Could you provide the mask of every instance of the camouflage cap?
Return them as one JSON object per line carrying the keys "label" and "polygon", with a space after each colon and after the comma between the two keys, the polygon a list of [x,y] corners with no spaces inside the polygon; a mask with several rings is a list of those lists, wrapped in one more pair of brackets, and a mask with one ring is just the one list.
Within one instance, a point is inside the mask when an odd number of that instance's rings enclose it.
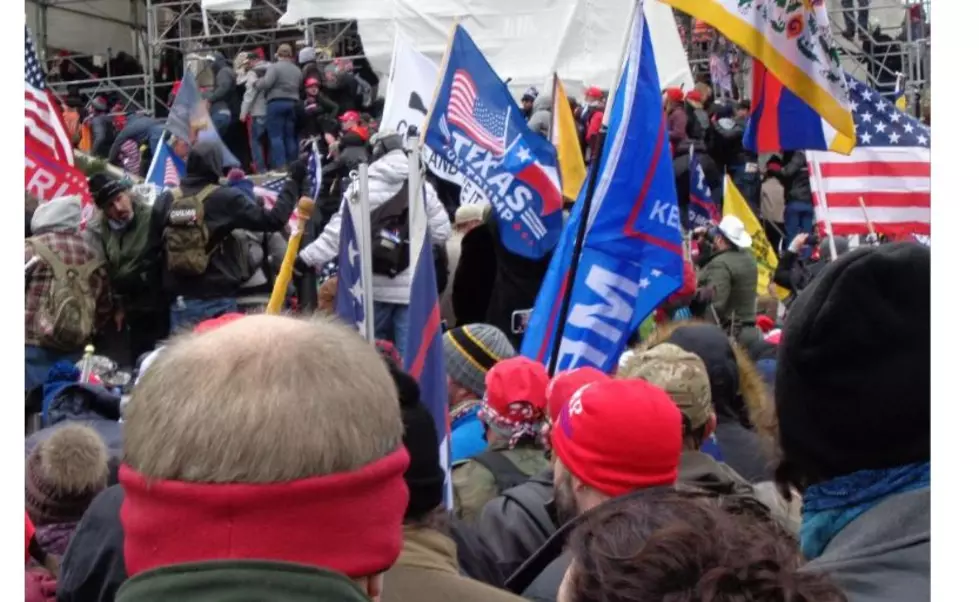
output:
{"label": "camouflage cap", "polygon": [[713,413],[709,376],[705,365],[699,356],[686,351],[674,344],[662,343],[633,357],[617,376],[621,378],[636,378],[644,380],[666,391],[690,423],[691,429],[697,429],[707,423]]}

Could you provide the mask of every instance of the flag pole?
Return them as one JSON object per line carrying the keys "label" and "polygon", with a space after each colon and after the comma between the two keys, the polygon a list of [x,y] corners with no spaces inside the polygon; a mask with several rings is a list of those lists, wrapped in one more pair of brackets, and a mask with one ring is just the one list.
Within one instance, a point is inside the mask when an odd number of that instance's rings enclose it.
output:
{"label": "flag pole", "polygon": [[638,13],[642,5],[641,0],[636,0],[634,6],[621,51],[615,89],[611,90],[604,111],[602,125],[596,137],[595,146],[587,187],[581,210],[568,275],[565,293],[561,300],[559,315],[551,345],[548,372],[551,377],[555,376],[566,323],[570,309],[570,302],[577,274],[585,236],[590,218],[592,202],[597,184],[614,97],[621,83],[624,71],[625,61]]}
{"label": "flag pole", "polygon": [[298,222],[296,230],[290,236],[283,261],[275,280],[272,293],[269,298],[265,313],[274,315],[280,313],[284,303],[288,286],[292,279],[296,259],[307,221],[311,218],[315,207],[314,201],[308,197],[303,196],[297,203],[298,217]]}
{"label": "flag pole", "polygon": [[147,178],[151,177],[154,172],[154,170],[160,157],[163,145],[166,143],[170,133],[165,129],[159,140],[147,172]]}
{"label": "flag pole", "polygon": [[[416,127],[410,126],[407,133],[408,179],[409,238],[409,273],[413,281],[424,238],[418,236],[419,232],[424,233],[427,227],[427,216],[422,205],[419,213],[418,197],[423,185],[419,160],[419,139]],[[420,220],[426,223],[425,228],[416,222]]]}
{"label": "flag pole", "polygon": [[[446,68],[452,45],[455,39],[456,32],[459,25],[459,19],[455,18],[449,32],[445,51],[444,51],[437,78],[437,82],[432,94],[432,98],[430,99],[429,108],[433,107],[442,89]],[[422,129],[419,134],[419,139],[424,142],[431,119],[432,112],[430,109],[425,118]]]}
{"label": "flag pole", "polygon": [[[373,270],[372,265],[371,230],[371,212],[368,185],[368,164],[364,162],[359,165],[357,170],[358,184],[358,191],[356,195],[351,195],[351,201],[356,201],[356,206],[360,222],[359,235],[357,242],[361,258],[361,280],[364,298],[364,318],[365,338],[369,343],[374,344]],[[359,231],[355,227],[354,233],[356,237]]]}
{"label": "flag pole", "polygon": [[[814,173],[814,181],[816,185],[816,190],[817,198],[824,215],[824,222],[826,226],[826,232],[830,242],[829,249],[830,249],[831,261],[836,261],[838,257],[838,251],[835,244],[835,238],[828,209],[828,204],[823,190],[821,168],[818,160],[813,160],[809,162]],[[810,156],[807,152],[807,162]]]}

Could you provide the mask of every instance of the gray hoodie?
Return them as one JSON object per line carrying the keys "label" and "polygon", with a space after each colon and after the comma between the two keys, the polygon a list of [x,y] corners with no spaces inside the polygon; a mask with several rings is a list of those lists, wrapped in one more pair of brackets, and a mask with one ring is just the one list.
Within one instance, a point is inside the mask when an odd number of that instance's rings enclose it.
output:
{"label": "gray hoodie", "polygon": [[280,59],[268,66],[265,76],[257,80],[255,85],[258,90],[264,90],[266,94],[266,100],[270,102],[277,99],[299,100],[302,87],[302,71],[292,60]]}
{"label": "gray hoodie", "polygon": [[922,602],[930,599],[930,488],[893,495],[850,523],[829,542],[823,554],[805,566],[806,571],[828,573],[833,582],[843,590],[850,602]]}
{"label": "gray hoodie", "polygon": [[552,118],[552,97],[544,95],[539,95],[535,100],[533,104],[533,112],[528,122],[529,128],[533,131],[539,133],[545,137],[549,137],[549,130]]}
{"label": "gray hoodie", "polygon": [[240,118],[243,119],[250,115],[254,117],[266,117],[267,105],[266,97],[267,93],[258,89],[256,84],[267,71],[270,65],[269,63],[263,61],[248,70],[244,78],[245,91],[243,97],[240,114]]}

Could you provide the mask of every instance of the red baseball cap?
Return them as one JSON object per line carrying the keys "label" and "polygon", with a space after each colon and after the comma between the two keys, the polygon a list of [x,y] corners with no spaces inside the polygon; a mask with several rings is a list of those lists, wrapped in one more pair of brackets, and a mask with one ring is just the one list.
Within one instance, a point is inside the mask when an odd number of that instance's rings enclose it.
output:
{"label": "red baseball cap", "polygon": [[664,94],[666,95],[667,99],[676,102],[682,102],[684,95],[682,89],[677,87],[669,87],[664,90]]}
{"label": "red baseball cap", "polygon": [[558,373],[551,380],[546,389],[546,401],[548,415],[552,423],[557,421],[561,410],[578,390],[592,383],[609,379],[608,375],[593,367],[587,366]]}
{"label": "red baseball cap", "polygon": [[597,382],[579,390],[562,410],[551,433],[551,440],[556,456],[572,474],[586,484],[607,495],[615,497],[648,487],[672,485],[676,482],[682,446],[682,414],[667,393],[646,381],[635,379],[611,379]]}
{"label": "red baseball cap", "polygon": [[687,100],[695,102],[702,103],[703,99],[702,94],[698,90],[694,89],[687,92],[686,97]]}
{"label": "red baseball cap", "polygon": [[354,122],[359,122],[360,118],[360,114],[354,110],[349,110],[340,115],[339,120],[341,123]]}
{"label": "red baseball cap", "polygon": [[224,314],[218,317],[200,322],[194,329],[194,333],[201,334],[208,332],[247,316],[245,314],[232,312]]}
{"label": "red baseball cap", "polygon": [[595,86],[591,86],[585,90],[584,95],[586,99],[600,99],[604,97],[603,93],[601,89]]}
{"label": "red baseball cap", "polygon": [[[520,355],[497,362],[485,375],[486,390],[483,402],[502,417],[512,413],[514,419],[533,416],[539,419],[543,417],[546,406],[545,392],[547,388],[548,380],[546,368],[540,363]],[[518,404],[529,405],[530,409],[514,406]]]}
{"label": "red baseball cap", "polygon": [[319,81],[316,77],[307,77],[304,83],[304,87],[319,86],[320,82]]}

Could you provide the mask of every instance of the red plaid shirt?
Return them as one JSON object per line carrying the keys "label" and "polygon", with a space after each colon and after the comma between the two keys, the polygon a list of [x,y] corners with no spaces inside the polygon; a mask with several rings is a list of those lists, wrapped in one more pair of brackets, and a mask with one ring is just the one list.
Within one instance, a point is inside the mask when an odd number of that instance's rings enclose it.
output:
{"label": "red plaid shirt", "polygon": [[[54,277],[53,271],[49,265],[40,259],[30,270],[26,278],[25,309],[25,345],[38,345],[37,313],[50,291]],[[46,232],[33,237],[49,248],[68,265],[78,266],[98,257],[80,234],[64,232]],[[92,274],[91,285],[96,297],[96,326],[102,326],[112,314],[112,304],[107,270],[103,266]],[[35,254],[30,242],[25,240],[25,264],[33,258]]]}

